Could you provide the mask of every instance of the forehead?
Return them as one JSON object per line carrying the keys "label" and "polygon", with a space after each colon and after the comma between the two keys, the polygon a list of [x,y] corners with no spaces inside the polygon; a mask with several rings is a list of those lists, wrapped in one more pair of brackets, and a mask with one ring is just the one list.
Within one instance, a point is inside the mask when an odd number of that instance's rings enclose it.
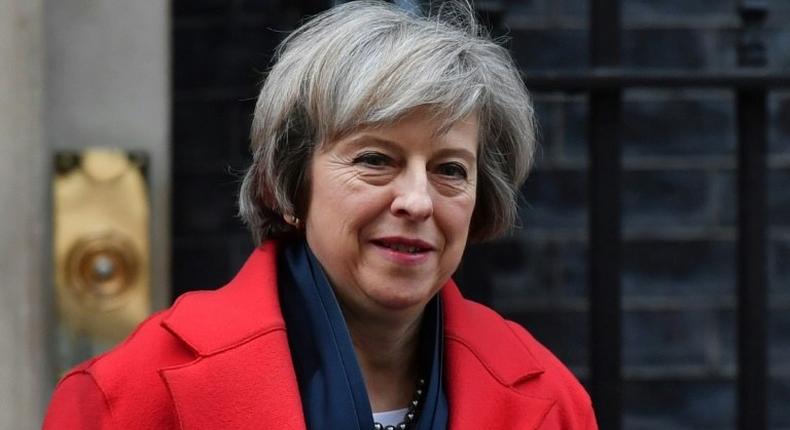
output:
{"label": "forehead", "polygon": [[425,109],[417,109],[402,117],[394,122],[364,126],[347,133],[343,137],[330,142],[330,146],[337,144],[346,147],[366,146],[373,143],[385,146],[391,146],[428,149],[454,148],[466,150],[474,154],[478,152],[480,128],[477,112],[470,114],[453,122],[449,122]]}

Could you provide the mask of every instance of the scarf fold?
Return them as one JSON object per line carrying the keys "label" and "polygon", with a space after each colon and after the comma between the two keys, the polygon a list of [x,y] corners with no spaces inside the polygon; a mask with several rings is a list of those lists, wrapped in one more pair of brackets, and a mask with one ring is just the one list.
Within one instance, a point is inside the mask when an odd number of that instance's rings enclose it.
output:
{"label": "scarf fold", "polygon": [[[278,284],[281,306],[286,325],[289,344],[308,430],[369,430],[373,428],[372,413],[363,378],[340,306],[322,268],[304,240],[286,243],[278,257]],[[441,305],[438,295],[426,306],[423,318],[419,351],[422,369],[431,373],[424,375],[427,385],[418,412],[415,430],[447,430],[448,406],[443,386],[443,330]]]}

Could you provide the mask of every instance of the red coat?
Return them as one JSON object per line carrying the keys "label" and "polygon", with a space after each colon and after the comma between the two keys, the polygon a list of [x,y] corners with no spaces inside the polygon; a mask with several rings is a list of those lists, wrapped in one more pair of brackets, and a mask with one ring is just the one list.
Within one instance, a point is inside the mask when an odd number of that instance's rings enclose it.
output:
{"label": "red coat", "polygon": [[[185,293],[170,309],[151,316],[119,347],[76,367],[61,380],[53,394],[43,427],[52,430],[85,429],[306,429],[276,288],[275,246],[268,244],[255,251],[236,277],[225,288],[212,292]],[[492,310],[463,298],[451,280],[442,290],[445,314],[446,380],[450,430],[597,429],[588,395],[569,371],[522,327],[501,317]]]}

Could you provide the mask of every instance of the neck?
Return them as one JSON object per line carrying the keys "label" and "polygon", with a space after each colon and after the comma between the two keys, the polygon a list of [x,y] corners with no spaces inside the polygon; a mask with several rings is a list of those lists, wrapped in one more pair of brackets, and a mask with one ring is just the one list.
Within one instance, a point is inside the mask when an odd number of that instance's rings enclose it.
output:
{"label": "neck", "polygon": [[418,350],[422,315],[422,311],[415,315],[396,319],[379,320],[357,315],[344,308],[344,313],[358,361],[364,378],[366,387],[373,411],[377,412],[405,408],[413,397],[419,373]]}

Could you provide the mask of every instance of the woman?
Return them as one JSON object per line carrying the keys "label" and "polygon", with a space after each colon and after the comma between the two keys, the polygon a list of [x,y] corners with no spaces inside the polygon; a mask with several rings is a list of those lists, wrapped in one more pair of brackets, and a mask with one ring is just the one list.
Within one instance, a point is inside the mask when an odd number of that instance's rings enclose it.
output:
{"label": "woman", "polygon": [[565,367],[522,328],[482,306],[463,299],[451,278],[468,242],[495,238],[514,225],[517,193],[531,163],[534,144],[533,111],[525,89],[507,51],[478,34],[470,12],[462,7],[436,18],[419,18],[384,2],[352,2],[319,15],[285,39],[257,102],[252,131],[254,160],[241,185],[240,212],[259,245],[235,279],[218,291],[185,294],[170,309],[151,317],[119,347],[72,370],[56,387],[44,428],[317,429],[596,429],[588,395]]}

